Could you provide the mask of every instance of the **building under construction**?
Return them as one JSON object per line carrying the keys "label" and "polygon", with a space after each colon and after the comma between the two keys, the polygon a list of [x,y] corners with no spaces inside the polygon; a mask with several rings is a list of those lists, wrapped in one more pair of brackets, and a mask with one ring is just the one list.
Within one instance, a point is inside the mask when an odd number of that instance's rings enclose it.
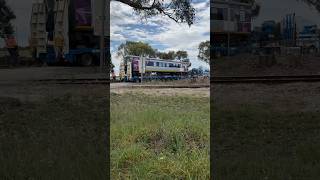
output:
{"label": "building under construction", "polygon": [[218,56],[223,55],[228,55],[241,51],[246,50],[241,47],[246,47],[249,43],[248,38],[249,40],[251,30],[252,8],[252,4],[246,2],[241,0],[215,0],[211,7],[211,30],[213,34],[213,46],[214,54]]}
{"label": "building under construction", "polygon": [[[101,5],[101,1],[95,0],[33,0],[30,27],[31,25],[30,46],[33,48],[34,56],[49,64],[55,64],[60,62],[64,62],[70,64],[79,64],[85,66],[100,64],[99,55],[100,50],[99,43],[100,37],[98,24],[100,23]],[[109,41],[105,40],[105,44]]]}

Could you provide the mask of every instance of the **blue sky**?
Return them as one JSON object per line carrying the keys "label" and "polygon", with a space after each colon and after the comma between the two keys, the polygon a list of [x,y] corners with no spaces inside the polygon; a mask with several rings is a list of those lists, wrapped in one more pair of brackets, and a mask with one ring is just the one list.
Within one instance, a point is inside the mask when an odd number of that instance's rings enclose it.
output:
{"label": "blue sky", "polygon": [[131,7],[116,1],[111,1],[110,12],[110,25],[112,62],[114,63],[116,72],[120,71],[119,70],[120,58],[116,56],[117,49],[120,44],[126,41],[140,41],[149,43],[154,48],[166,52],[170,50],[183,50],[187,51],[193,67],[197,67],[202,66],[209,69],[209,65],[197,59],[198,51],[198,46],[200,42],[210,40],[210,13],[209,0],[193,0],[193,4],[196,10],[196,22],[190,27],[186,24],[178,24],[167,17],[159,15],[143,21],[138,15],[135,15]]}

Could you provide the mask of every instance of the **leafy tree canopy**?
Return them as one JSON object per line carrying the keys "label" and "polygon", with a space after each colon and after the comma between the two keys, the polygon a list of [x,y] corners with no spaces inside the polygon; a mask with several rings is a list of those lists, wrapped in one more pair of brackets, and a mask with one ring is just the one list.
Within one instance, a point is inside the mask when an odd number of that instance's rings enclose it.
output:
{"label": "leafy tree canopy", "polygon": [[318,11],[320,12],[320,1],[316,0],[301,0],[303,1],[309,5],[315,7],[317,10]]}
{"label": "leafy tree canopy", "polygon": [[117,55],[122,58],[125,59],[124,57],[129,55],[138,56],[145,56],[154,58],[167,59],[172,59],[187,60],[188,62],[188,55],[187,51],[181,51],[181,50],[176,52],[174,51],[165,52],[161,52],[157,50],[152,47],[147,43],[141,42],[128,41],[126,42],[121,44],[118,48]]}
{"label": "leafy tree canopy", "polygon": [[[259,14],[261,6],[260,8],[260,5],[255,1],[257,0],[240,0],[243,2],[252,4],[253,9],[252,14],[253,16],[257,16]],[[316,8],[319,13],[320,11],[320,1],[316,0],[297,0],[295,1],[303,2],[311,6]]]}
{"label": "leafy tree canopy", "polygon": [[144,18],[147,18],[158,15],[164,15],[168,17],[178,23],[186,23],[190,26],[194,23],[195,19],[195,9],[192,5],[192,0],[170,0],[166,1],[162,0],[114,0],[112,1],[117,1],[133,7],[134,11],[139,15]]}
{"label": "leafy tree canopy", "polygon": [[118,48],[118,50],[117,55],[120,56],[124,57],[128,55],[140,56],[144,56],[155,57],[156,51],[147,43],[142,42],[126,41],[126,42],[121,44]]}
{"label": "leafy tree canopy", "polygon": [[210,41],[204,41],[206,42],[201,42],[199,45],[198,49],[199,51],[198,58],[203,61],[207,63],[210,63]]}
{"label": "leafy tree canopy", "polygon": [[180,60],[185,59],[189,58],[188,57],[188,55],[187,51],[177,51],[176,54],[176,58]]}
{"label": "leafy tree canopy", "polygon": [[5,0],[0,0],[0,38],[2,38],[6,37],[4,36],[9,34],[10,35],[14,33],[14,29],[11,23],[11,20],[15,19],[16,17],[13,11],[7,5]]}
{"label": "leafy tree canopy", "polygon": [[160,58],[161,59],[175,59],[175,55],[176,56],[174,51],[171,51],[167,52],[158,52],[156,53],[156,57]]}

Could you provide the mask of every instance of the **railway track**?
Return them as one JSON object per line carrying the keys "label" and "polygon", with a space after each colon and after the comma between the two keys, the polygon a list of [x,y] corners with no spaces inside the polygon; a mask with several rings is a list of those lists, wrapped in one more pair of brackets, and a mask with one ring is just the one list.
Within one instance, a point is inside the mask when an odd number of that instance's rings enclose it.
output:
{"label": "railway track", "polygon": [[34,82],[44,83],[53,84],[108,84],[113,81],[108,80],[110,79],[102,78],[85,79],[81,79],[82,78],[78,79],[47,79],[35,80]]}
{"label": "railway track", "polygon": [[304,82],[320,82],[320,75],[304,75],[302,76],[227,76],[213,77],[210,81],[211,83],[218,84],[225,83],[229,84],[234,83],[265,83],[263,84],[269,83],[273,84],[282,83]]}
{"label": "railway track", "polygon": [[[93,84],[101,84],[118,83],[122,83],[119,81],[111,81],[107,79],[44,79],[40,80],[33,81],[33,82],[49,84]],[[164,85],[166,84],[158,85],[147,84],[133,83],[129,83],[131,84],[123,87],[132,88],[150,88],[148,89],[157,88],[204,88],[208,87],[207,88],[211,85],[206,84],[206,85],[201,84],[187,85]]]}
{"label": "railway track", "polygon": [[[305,75],[303,76],[218,76],[211,78],[210,82],[213,84],[222,84],[245,83],[258,83],[269,84],[267,83],[274,84],[281,83],[304,82],[320,82],[320,75]],[[122,83],[119,81],[110,81],[110,79],[102,78],[97,78],[93,79],[49,79],[35,80],[35,82],[53,84],[101,84],[118,83]],[[209,85],[194,85],[190,84],[178,85],[168,85],[164,84],[160,85],[144,84],[137,83],[133,83],[129,87],[140,88],[194,88],[209,87]]]}

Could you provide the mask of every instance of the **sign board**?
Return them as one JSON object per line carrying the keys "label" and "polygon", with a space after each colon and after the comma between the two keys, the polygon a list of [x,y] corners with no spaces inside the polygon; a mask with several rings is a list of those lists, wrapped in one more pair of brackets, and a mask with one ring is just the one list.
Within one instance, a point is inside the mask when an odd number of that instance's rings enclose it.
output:
{"label": "sign board", "polygon": [[133,57],[131,62],[132,62],[133,71],[139,71],[139,57]]}
{"label": "sign board", "polygon": [[[101,33],[101,22],[103,10],[102,8],[103,0],[98,0],[92,0],[92,23],[93,21],[92,25],[94,30],[94,35],[99,36]],[[110,0],[105,0],[103,1],[106,1],[105,6],[106,4],[105,15],[106,16],[105,18],[104,29],[105,33],[104,31],[105,36],[109,36],[110,32],[109,31],[110,27],[109,24],[110,16],[110,12],[108,9],[110,4]]]}
{"label": "sign board", "polygon": [[91,5],[92,7],[91,0],[74,0],[75,16],[76,26],[90,26],[91,28],[92,22],[92,10]]}

